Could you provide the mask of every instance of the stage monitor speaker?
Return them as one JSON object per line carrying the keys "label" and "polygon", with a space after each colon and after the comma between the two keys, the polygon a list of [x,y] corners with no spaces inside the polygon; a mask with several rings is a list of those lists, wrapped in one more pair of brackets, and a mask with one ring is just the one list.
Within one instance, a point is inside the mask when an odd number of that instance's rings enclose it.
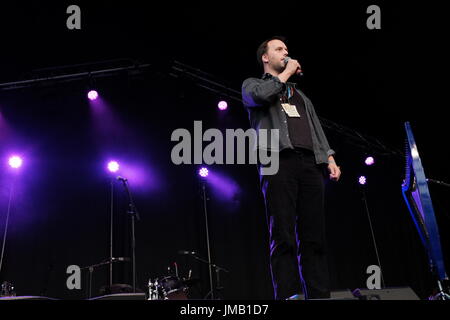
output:
{"label": "stage monitor speaker", "polygon": [[[359,299],[355,297],[350,290],[339,290],[337,291],[332,291],[330,294],[330,298],[320,299],[309,299],[312,300],[357,300]],[[305,300],[304,294],[299,294],[301,295],[297,295],[293,296],[290,300]]]}
{"label": "stage monitor speaker", "polygon": [[0,300],[59,300],[57,299],[41,296],[2,296],[4,297],[0,297]]}
{"label": "stage monitor speaker", "polygon": [[413,290],[409,287],[392,287],[394,288],[378,289],[357,289],[353,291],[353,294],[361,300],[420,300],[420,299]]}
{"label": "stage monitor speaker", "polygon": [[118,294],[115,294],[100,296],[89,299],[87,300],[146,300],[146,296],[145,293],[122,293]]}

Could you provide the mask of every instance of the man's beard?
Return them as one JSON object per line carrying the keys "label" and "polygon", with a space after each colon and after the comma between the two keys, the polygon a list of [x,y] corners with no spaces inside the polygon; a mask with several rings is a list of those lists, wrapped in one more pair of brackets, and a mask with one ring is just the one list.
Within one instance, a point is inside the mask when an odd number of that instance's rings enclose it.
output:
{"label": "man's beard", "polygon": [[274,70],[275,70],[279,73],[281,73],[285,70],[286,66],[284,63],[279,63],[275,65],[274,64],[274,68],[273,66]]}

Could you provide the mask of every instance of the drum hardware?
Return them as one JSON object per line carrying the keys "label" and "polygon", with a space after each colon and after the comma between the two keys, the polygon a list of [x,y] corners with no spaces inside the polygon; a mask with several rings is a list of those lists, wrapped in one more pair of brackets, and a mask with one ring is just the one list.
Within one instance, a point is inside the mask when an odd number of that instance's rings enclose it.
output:
{"label": "drum hardware", "polygon": [[163,277],[157,278],[152,281],[150,278],[148,285],[148,300],[187,300],[187,290],[188,288],[185,284],[183,280],[176,276],[167,276]]}
{"label": "drum hardware", "polygon": [[7,297],[16,296],[15,288],[14,285],[10,282],[4,281],[1,285],[0,293],[0,297]]}

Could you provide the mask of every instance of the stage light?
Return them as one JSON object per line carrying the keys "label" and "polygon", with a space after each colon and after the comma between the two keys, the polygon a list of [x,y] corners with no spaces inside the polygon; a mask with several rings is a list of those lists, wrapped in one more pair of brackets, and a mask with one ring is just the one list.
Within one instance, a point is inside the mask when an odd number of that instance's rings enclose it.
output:
{"label": "stage light", "polygon": [[224,110],[226,110],[228,106],[227,102],[223,100],[218,103],[218,108],[223,111]]}
{"label": "stage light", "polygon": [[96,100],[98,97],[98,92],[95,90],[90,90],[88,93],[88,98],[92,101]]}
{"label": "stage light", "polygon": [[368,166],[370,166],[374,164],[374,158],[370,156],[365,159],[365,164]]}
{"label": "stage light", "polygon": [[113,173],[118,171],[120,166],[119,166],[118,162],[114,161],[110,161],[107,166],[108,170]]}
{"label": "stage light", "polygon": [[202,178],[206,178],[208,176],[209,172],[207,168],[203,167],[199,170],[199,174]]}
{"label": "stage light", "polygon": [[360,176],[358,180],[359,184],[361,185],[365,185],[367,182],[367,180],[365,176]]}
{"label": "stage light", "polygon": [[8,162],[11,167],[15,169],[17,169],[21,167],[23,163],[23,160],[18,156],[14,156],[10,157]]}

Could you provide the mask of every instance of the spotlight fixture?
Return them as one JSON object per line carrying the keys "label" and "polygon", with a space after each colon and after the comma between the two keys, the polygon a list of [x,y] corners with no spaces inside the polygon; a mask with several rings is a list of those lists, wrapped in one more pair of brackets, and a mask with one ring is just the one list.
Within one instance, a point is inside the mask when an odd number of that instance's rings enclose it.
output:
{"label": "spotlight fixture", "polygon": [[93,101],[97,99],[98,97],[98,92],[95,90],[90,90],[87,95],[89,99],[89,100]]}
{"label": "spotlight fixture", "polygon": [[228,105],[226,101],[222,100],[218,103],[218,106],[219,110],[223,111],[227,109]]}
{"label": "spotlight fixture", "polygon": [[374,164],[375,162],[373,157],[372,156],[368,156],[365,160],[365,164],[368,166],[370,166]]}
{"label": "spotlight fixture", "polygon": [[120,167],[118,163],[119,162],[114,161],[110,161],[107,166],[108,170],[113,173],[114,173],[118,171]]}
{"label": "spotlight fixture", "polygon": [[206,178],[208,176],[209,172],[207,168],[206,167],[202,167],[199,171],[199,173],[198,171],[199,175],[203,178]]}
{"label": "spotlight fixture", "polygon": [[359,184],[361,185],[365,185],[367,182],[367,180],[365,176],[360,176],[358,180]]}
{"label": "spotlight fixture", "polygon": [[22,158],[18,156],[11,156],[9,159],[8,163],[12,168],[17,169],[21,167],[23,163],[23,162]]}

